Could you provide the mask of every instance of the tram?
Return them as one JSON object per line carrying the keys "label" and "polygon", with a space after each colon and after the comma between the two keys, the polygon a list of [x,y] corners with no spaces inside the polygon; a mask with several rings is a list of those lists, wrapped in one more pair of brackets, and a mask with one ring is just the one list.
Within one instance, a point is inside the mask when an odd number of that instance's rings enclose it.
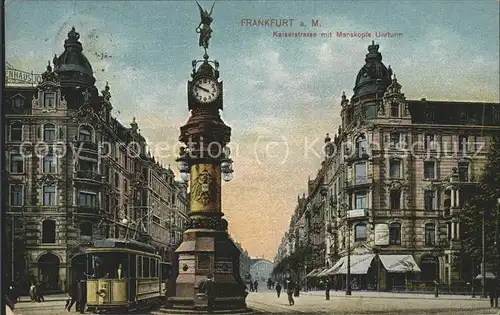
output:
{"label": "tram", "polygon": [[95,313],[108,312],[116,312],[123,313],[160,304],[164,301],[167,282],[171,271],[170,264],[161,261],[161,256],[156,254],[156,250],[153,246],[132,240],[120,239],[106,239],[94,241],[94,246],[86,249],[85,253],[86,259],[86,299],[88,310]]}

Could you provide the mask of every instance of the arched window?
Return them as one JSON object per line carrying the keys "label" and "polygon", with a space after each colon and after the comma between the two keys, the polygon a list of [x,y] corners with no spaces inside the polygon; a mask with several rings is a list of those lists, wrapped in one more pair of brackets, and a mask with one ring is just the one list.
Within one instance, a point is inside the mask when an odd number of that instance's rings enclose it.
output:
{"label": "arched window", "polygon": [[10,125],[10,141],[22,141],[23,128],[23,124],[20,122],[15,122]]}
{"label": "arched window", "polygon": [[47,219],[42,222],[42,243],[55,243],[56,241],[56,222],[55,220]]}
{"label": "arched window", "polygon": [[43,140],[46,141],[55,141],[56,137],[56,129],[55,124],[49,123],[48,123],[43,126]]}
{"label": "arched window", "polygon": [[357,224],[355,227],[355,241],[365,241],[367,238],[366,224],[362,223],[363,224]]}
{"label": "arched window", "polygon": [[82,125],[79,129],[79,141],[86,142],[91,142],[92,140],[92,129],[90,126],[86,125]]}
{"label": "arched window", "polygon": [[91,223],[89,222],[84,222],[80,224],[80,236],[92,237],[93,235],[93,227]]}
{"label": "arched window", "polygon": [[363,154],[367,153],[367,147],[366,138],[364,134],[361,134],[356,140],[356,150],[358,153],[359,154]]}
{"label": "arched window", "polygon": [[434,246],[436,243],[436,225],[433,223],[427,223],[425,226],[425,246]]}
{"label": "arched window", "polygon": [[46,155],[45,155],[43,159],[43,172],[46,173],[55,173],[56,171],[56,162],[55,155],[51,153]]}
{"label": "arched window", "polygon": [[400,223],[394,222],[395,223],[391,223],[389,229],[389,244],[392,245],[401,245],[401,225]]}

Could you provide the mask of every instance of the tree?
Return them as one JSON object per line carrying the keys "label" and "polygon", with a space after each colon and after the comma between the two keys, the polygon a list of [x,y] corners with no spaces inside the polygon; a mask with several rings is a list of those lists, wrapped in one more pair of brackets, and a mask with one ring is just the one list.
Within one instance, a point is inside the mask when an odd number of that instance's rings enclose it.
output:
{"label": "tree", "polygon": [[300,272],[305,264],[307,258],[311,253],[311,247],[302,246],[298,248],[288,256],[284,258],[275,265],[272,272],[273,276],[283,275],[288,273],[292,274],[293,273],[300,275]]}
{"label": "tree", "polygon": [[498,226],[497,219],[497,214],[498,208],[497,201],[500,196],[500,133],[497,132],[493,137],[489,149],[487,162],[480,178],[480,182],[478,186],[475,190],[472,198],[467,202],[462,215],[462,227],[464,230],[462,245],[464,252],[471,256],[480,257],[482,252],[482,220],[484,214],[485,222],[485,236],[486,262],[495,262],[498,256],[497,249],[495,245],[495,238]]}

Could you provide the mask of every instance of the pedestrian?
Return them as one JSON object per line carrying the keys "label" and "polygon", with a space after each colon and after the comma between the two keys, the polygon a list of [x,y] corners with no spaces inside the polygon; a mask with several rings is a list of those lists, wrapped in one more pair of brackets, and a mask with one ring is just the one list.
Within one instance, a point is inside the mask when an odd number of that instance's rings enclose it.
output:
{"label": "pedestrian", "polygon": [[326,278],[325,281],[325,292],[326,300],[330,300],[330,290],[331,286],[330,282],[328,278]]}
{"label": "pedestrian", "polygon": [[258,282],[256,279],[254,283],[254,288],[255,292],[258,292]]}
{"label": "pedestrian", "polygon": [[70,311],[72,306],[76,303],[77,303],[76,307],[75,307],[78,312],[79,308],[79,303],[77,302],[78,298],[78,289],[77,282],[73,282],[68,289],[69,297],[66,302],[65,310]]}
{"label": "pedestrian", "polygon": [[487,281],[487,288],[488,294],[490,301],[490,307],[493,307],[498,308],[498,297],[499,293],[498,290],[498,286],[497,279],[490,279],[488,280]]}
{"label": "pedestrian", "polygon": [[79,280],[77,286],[78,284],[77,295],[77,311],[78,311],[83,314],[84,312],[85,314],[86,298],[86,284],[85,280]]}
{"label": "pedestrian", "polygon": [[278,283],[277,282],[275,288],[276,290],[278,299],[280,296],[281,290],[282,288],[280,284]]}
{"label": "pedestrian", "polygon": [[287,280],[287,291],[288,301],[290,306],[294,305],[294,301],[293,296],[295,286],[294,285],[293,281],[289,280]]}
{"label": "pedestrian", "polygon": [[254,292],[254,288],[253,281],[250,281],[250,292]]}
{"label": "pedestrian", "polygon": [[212,314],[215,304],[215,286],[214,281],[212,273],[208,274],[205,283],[205,292],[207,299],[207,311]]}
{"label": "pedestrian", "polygon": [[36,290],[37,302],[44,302],[44,282],[42,281],[36,286]]}
{"label": "pedestrian", "polygon": [[29,295],[30,295],[31,302],[35,302],[36,298],[36,286],[34,282],[32,283],[31,283],[29,291]]}

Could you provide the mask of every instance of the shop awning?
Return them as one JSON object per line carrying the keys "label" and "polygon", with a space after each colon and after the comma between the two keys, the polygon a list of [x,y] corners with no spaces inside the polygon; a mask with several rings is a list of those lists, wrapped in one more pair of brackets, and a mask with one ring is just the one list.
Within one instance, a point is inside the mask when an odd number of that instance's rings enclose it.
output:
{"label": "shop awning", "polygon": [[[495,275],[491,272],[486,272],[485,275],[485,279],[496,279]],[[482,279],[482,274],[478,274],[480,275],[477,275],[475,279],[478,280],[478,279]]]}
{"label": "shop awning", "polygon": [[336,274],[336,273],[342,266],[345,262],[346,261],[346,257],[342,257],[330,268],[324,273],[327,275],[332,275]]}
{"label": "shop awning", "polygon": [[421,272],[421,269],[419,268],[412,255],[378,255],[385,269],[390,273],[396,273],[417,272]]}
{"label": "shop awning", "polygon": [[[350,255],[350,274],[366,274],[368,271],[375,256],[374,254],[367,254],[363,255]],[[347,274],[347,257],[343,257],[345,262],[334,274]]]}
{"label": "shop awning", "polygon": [[327,276],[326,271],[329,269],[322,269],[320,272],[316,273],[317,274],[313,277],[323,277]]}
{"label": "shop awning", "polygon": [[323,270],[319,268],[318,268],[316,269],[315,269],[310,272],[305,276],[308,278],[313,277],[317,274]]}

